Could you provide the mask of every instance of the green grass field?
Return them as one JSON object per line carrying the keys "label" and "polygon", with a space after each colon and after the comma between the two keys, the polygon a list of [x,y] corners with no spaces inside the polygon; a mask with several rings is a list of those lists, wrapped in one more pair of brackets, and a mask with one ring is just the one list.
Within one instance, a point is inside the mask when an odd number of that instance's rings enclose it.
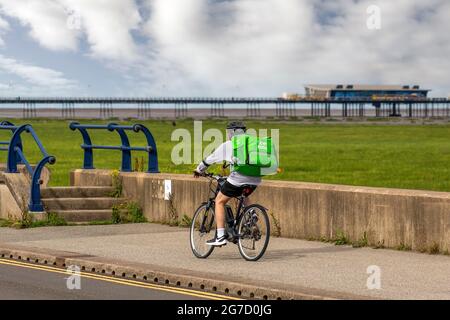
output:
{"label": "green grass field", "polygon": [[[384,125],[375,123],[359,124],[306,124],[290,122],[247,122],[248,127],[256,128],[280,129],[280,162],[283,172],[267,179],[288,180],[353,185],[446,191],[450,191],[450,124],[432,125]],[[69,130],[67,121],[59,120],[29,120],[50,154],[55,155],[58,161],[54,166],[50,166],[52,173],[51,185],[68,185],[70,170],[82,167],[83,153],[80,146],[82,141],[80,133]],[[171,135],[174,129],[181,128],[192,130],[194,122],[185,120],[173,125],[171,121],[141,121],[151,130],[157,141],[160,168],[161,172],[190,173],[196,165],[173,165],[170,158],[173,146],[179,142],[171,142]],[[94,150],[94,164],[96,168],[120,168],[120,151]],[[117,134],[108,132],[103,131],[91,131],[93,143],[108,145],[119,145],[119,138]],[[32,163],[36,162],[40,156],[37,148],[26,133],[24,137],[25,153]],[[130,139],[133,145],[144,145],[143,134],[130,133]],[[224,128],[226,121],[207,121],[203,123],[204,130],[211,127]],[[0,141],[9,140],[10,132],[0,131]],[[6,161],[6,152],[0,152],[1,162]],[[135,152],[133,156],[142,157],[145,153]],[[82,123],[100,123],[96,121],[82,121]],[[16,123],[26,123],[22,120],[11,120]]]}

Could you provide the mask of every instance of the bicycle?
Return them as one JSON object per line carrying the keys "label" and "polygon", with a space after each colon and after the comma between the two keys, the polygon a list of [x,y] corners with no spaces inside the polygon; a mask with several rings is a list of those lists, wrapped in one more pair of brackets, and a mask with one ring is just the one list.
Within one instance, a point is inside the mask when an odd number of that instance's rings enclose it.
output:
{"label": "bicycle", "polygon": [[[226,230],[228,237],[228,242],[238,245],[239,251],[242,257],[248,261],[257,261],[263,256],[268,246],[270,235],[270,223],[266,208],[258,204],[252,204],[245,207],[245,201],[251,192],[250,186],[243,186],[244,191],[242,195],[235,197],[238,202],[236,214],[235,216],[230,205],[225,205],[226,223]],[[202,175],[210,180],[209,186],[210,194],[208,201],[202,203],[194,214],[190,228],[190,243],[193,254],[198,258],[208,258],[213,251],[215,247],[207,245],[206,241],[216,236],[215,217],[215,199],[222,186],[225,182],[227,177],[219,175],[214,175],[210,173],[206,173]],[[218,182],[214,189],[213,182]]]}

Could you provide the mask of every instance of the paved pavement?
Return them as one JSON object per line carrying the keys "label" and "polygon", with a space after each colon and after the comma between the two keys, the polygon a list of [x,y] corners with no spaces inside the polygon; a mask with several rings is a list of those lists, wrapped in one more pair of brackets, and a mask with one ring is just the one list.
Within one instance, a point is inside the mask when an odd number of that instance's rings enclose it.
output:
{"label": "paved pavement", "polygon": [[[215,250],[207,260],[197,259],[192,255],[188,240],[188,229],[151,224],[130,224],[127,225],[51,227],[20,230],[0,228],[0,243],[5,243],[73,252],[160,266],[162,268],[177,268],[191,274],[196,273],[238,281],[257,283],[301,291],[334,293],[342,297],[364,297],[390,299],[450,299],[450,257],[441,255],[432,255],[383,249],[355,248],[318,242],[279,238],[272,238],[265,256],[258,263],[247,262],[240,257],[237,246],[231,244]],[[367,272],[370,266],[380,267],[380,289],[368,289],[367,282],[370,276]]]}
{"label": "paved pavement", "polygon": [[15,265],[3,264],[0,260],[0,300],[89,300],[93,299],[98,300],[161,300],[198,299],[198,297],[189,295],[164,291],[150,288],[138,287],[131,285],[112,283],[112,282],[81,277],[79,281],[79,289],[75,288],[76,281],[70,282],[72,290],[67,287],[67,279],[69,274],[50,272],[43,270],[32,269]]}

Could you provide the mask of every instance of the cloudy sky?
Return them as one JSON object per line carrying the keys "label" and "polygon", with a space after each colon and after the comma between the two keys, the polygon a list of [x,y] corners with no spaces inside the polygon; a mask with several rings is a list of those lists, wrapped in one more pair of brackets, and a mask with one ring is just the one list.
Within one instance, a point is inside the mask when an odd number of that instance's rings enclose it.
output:
{"label": "cloudy sky", "polygon": [[[0,96],[73,95],[114,96],[279,96],[283,92],[302,92],[302,85],[308,83],[408,84],[419,84],[433,89],[433,96],[447,96],[450,92],[450,0],[162,0],[0,0]],[[368,28],[366,21],[372,17],[366,10],[372,5],[380,7],[381,29]]]}

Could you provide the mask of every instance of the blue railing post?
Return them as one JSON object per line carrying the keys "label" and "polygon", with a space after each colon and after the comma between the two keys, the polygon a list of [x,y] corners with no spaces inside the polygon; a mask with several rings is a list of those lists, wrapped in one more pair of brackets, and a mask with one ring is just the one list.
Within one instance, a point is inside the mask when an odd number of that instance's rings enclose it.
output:
{"label": "blue railing post", "polygon": [[131,156],[130,143],[126,133],[122,127],[117,124],[113,123],[109,123],[107,126],[108,130],[112,132],[113,130],[117,131],[121,139],[122,147],[121,145],[122,157],[121,171],[126,172],[130,172],[132,171],[131,164]]}
{"label": "blue railing post", "polygon": [[[31,125],[26,126],[26,131],[31,134],[37,145],[44,157],[35,167],[34,171],[30,172],[32,176],[30,195],[29,210],[33,212],[39,212],[44,211],[44,209],[41,201],[40,186],[42,183],[41,178],[41,174],[42,170],[45,166],[48,163],[52,165],[56,162],[56,158],[53,156],[48,155],[48,154],[35,132]],[[26,162],[25,158],[24,160],[25,164]]]}
{"label": "blue railing post", "polygon": [[47,163],[52,164],[56,163],[56,158],[52,156],[45,156],[37,165],[33,172],[32,177],[30,195],[29,210],[32,212],[40,212],[44,211],[41,199],[40,186],[42,182],[40,178],[43,169]]}
{"label": "blue railing post", "polygon": [[22,125],[18,127],[14,131],[9,144],[8,148],[7,171],[7,172],[12,173],[16,173],[18,172],[17,168],[17,164],[21,162],[20,160],[19,162],[20,156],[20,155],[17,151],[17,149],[23,150],[20,147],[21,143],[21,139],[20,134],[21,136],[22,132],[27,131],[27,129],[29,125],[27,123],[26,125]]}
{"label": "blue railing post", "polygon": [[158,157],[157,148],[155,140],[153,136],[148,128],[140,124],[135,124],[132,129],[136,132],[142,131],[144,134],[146,138],[148,147],[149,147],[148,154],[149,152],[148,163],[148,168],[147,172],[150,173],[159,173],[158,162]]}
{"label": "blue railing post", "polygon": [[83,148],[84,150],[84,160],[83,169],[94,169],[93,162],[93,156],[92,143],[89,134],[86,129],[81,126],[78,122],[71,122],[69,126],[72,131],[79,130],[83,138],[83,144],[87,147]]}

